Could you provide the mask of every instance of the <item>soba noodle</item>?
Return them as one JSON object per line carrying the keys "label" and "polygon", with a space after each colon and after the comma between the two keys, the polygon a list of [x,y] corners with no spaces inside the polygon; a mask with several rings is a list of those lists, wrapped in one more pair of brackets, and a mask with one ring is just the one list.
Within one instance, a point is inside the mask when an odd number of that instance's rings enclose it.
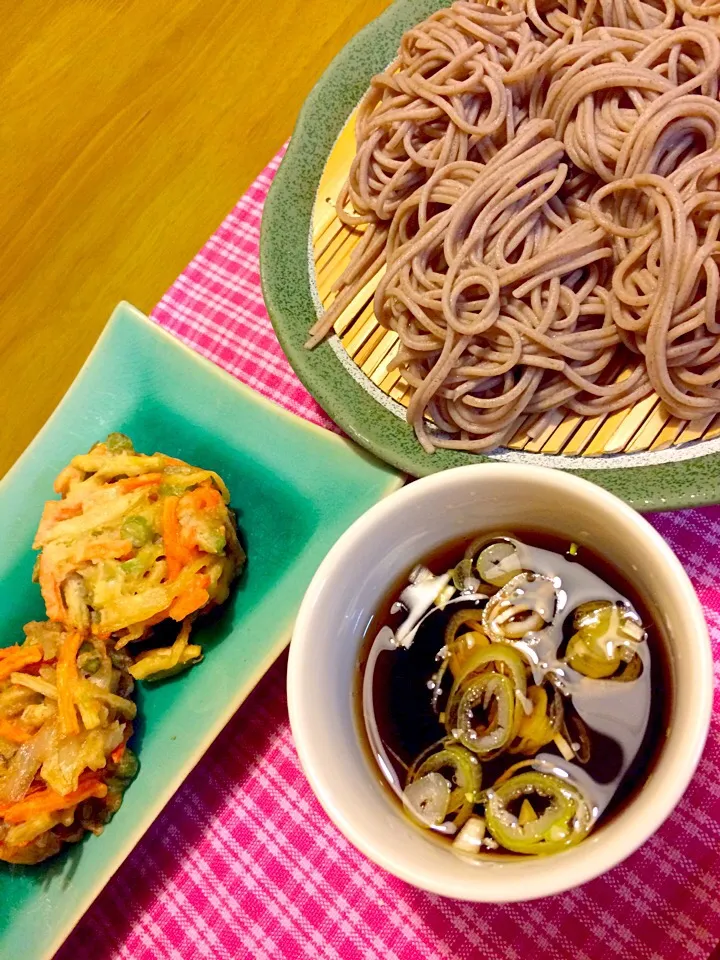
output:
{"label": "soba noodle", "polygon": [[720,291],[720,146],[720,3],[701,5],[683,0],[616,0],[538,4],[533,0],[461,0],[404,34],[397,59],[373,81],[357,112],[357,153],[337,205],[338,217],[363,236],[336,287],[337,298],[312,329],[308,347],[319,343],[366,283],[382,270],[373,305],[378,322],[399,335],[394,365],[413,389],[407,415],[425,449],[489,450],[511,437],[523,416],[559,410],[590,416],[625,408],[655,391],[671,414],[686,420],[720,412],[720,320],[716,316]]}

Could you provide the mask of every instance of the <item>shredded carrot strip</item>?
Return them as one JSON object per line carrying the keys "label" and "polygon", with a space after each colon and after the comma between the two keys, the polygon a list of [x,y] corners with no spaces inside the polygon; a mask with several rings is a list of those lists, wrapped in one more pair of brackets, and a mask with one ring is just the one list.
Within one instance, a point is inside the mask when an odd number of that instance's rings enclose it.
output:
{"label": "shredded carrot strip", "polygon": [[75,792],[62,796],[50,787],[36,792],[21,801],[0,808],[0,815],[7,823],[18,824],[40,815],[55,812],[66,809],[91,798],[103,799],[107,794],[107,786],[94,778],[81,783]]}
{"label": "shredded carrot strip", "polygon": [[60,585],[44,552],[40,557],[38,575],[39,584],[42,597],[45,603],[47,614],[49,619],[56,622],[65,622],[67,618],[67,613]]}
{"label": "shredded carrot strip", "polygon": [[183,544],[181,540],[181,530],[177,515],[178,497],[171,496],[166,498],[163,504],[162,531],[169,579],[174,580],[191,557],[191,552]]}
{"label": "shredded carrot strip", "polygon": [[[43,659],[43,655],[42,646],[35,644],[30,644],[19,648],[13,653],[8,656],[3,656],[0,660],[0,680],[7,679],[12,673],[20,671],[27,665],[39,662]],[[7,650],[3,650],[3,655]]]}
{"label": "shredded carrot strip", "polygon": [[192,613],[206,605],[209,600],[209,594],[207,590],[210,581],[208,576],[200,575],[195,577],[191,586],[177,597],[169,608],[169,616],[176,621],[183,620]]}
{"label": "shredded carrot strip", "polygon": [[13,656],[20,652],[24,648],[20,645],[17,644],[6,647],[0,648],[0,660],[4,657]]}
{"label": "shredded carrot strip", "polygon": [[144,486],[153,486],[160,485],[164,479],[162,474],[158,473],[147,473],[147,474],[135,477],[128,478],[117,481],[116,486],[121,489],[123,493],[130,492]]}
{"label": "shredded carrot strip", "polygon": [[4,738],[12,743],[21,744],[31,739],[31,734],[16,724],[14,724],[7,720],[0,718],[0,737]]}
{"label": "shredded carrot strip", "polygon": [[84,636],[78,631],[70,631],[65,636],[59,653],[56,670],[58,698],[58,712],[61,729],[64,735],[75,734],[79,732],[79,726],[73,694],[73,687],[78,678],[78,673],[76,659]]}
{"label": "shredded carrot strip", "polygon": [[184,495],[183,500],[189,504],[195,511],[202,512],[215,508],[223,503],[223,499],[220,493],[211,485],[197,487]]}

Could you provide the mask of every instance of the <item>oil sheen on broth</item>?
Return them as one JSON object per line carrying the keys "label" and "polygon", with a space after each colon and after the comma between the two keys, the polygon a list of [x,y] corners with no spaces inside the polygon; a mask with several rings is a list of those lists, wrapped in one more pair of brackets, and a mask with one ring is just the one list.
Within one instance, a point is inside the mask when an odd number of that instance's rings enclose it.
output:
{"label": "oil sheen on broth", "polygon": [[465,540],[441,551],[412,570],[370,624],[361,660],[359,699],[370,749],[385,779],[411,821],[452,843],[453,850],[465,858],[481,858],[494,853],[551,854],[575,845],[619,808],[644,777],[665,734],[667,687],[659,637],[633,590],[588,550],[553,537],[527,532],[502,532]]}

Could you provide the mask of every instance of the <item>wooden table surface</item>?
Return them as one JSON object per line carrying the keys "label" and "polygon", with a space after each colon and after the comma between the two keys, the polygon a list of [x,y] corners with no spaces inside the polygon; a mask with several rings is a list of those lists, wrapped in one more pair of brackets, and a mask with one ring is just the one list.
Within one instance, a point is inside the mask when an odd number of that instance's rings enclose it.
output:
{"label": "wooden table surface", "polygon": [[117,301],[124,298],[148,312],[290,133],[302,100],[331,58],[353,34],[388,5],[389,0],[64,0],[25,0],[4,6],[0,34],[0,463],[1,476],[37,432],[73,379]]}

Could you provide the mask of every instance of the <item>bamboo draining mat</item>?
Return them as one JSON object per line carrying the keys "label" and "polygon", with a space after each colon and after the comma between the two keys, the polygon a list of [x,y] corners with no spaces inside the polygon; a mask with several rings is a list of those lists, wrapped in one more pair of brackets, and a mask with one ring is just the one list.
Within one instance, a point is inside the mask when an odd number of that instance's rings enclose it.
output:
{"label": "bamboo draining mat", "polygon": [[[657,396],[651,395],[639,403],[615,413],[589,418],[571,414],[526,418],[506,446],[513,450],[546,454],[590,457],[599,455],[661,450],[701,439],[709,440],[720,436],[720,414],[689,422],[680,420],[669,414]],[[328,307],[334,299],[333,285],[347,265],[353,250],[362,234],[345,226],[335,215],[335,201],[344,183],[355,152],[354,114],[346,125],[329,157],[319,188],[313,223],[313,248],[318,294],[323,306]],[[412,390],[397,372],[387,370],[396,350],[398,335],[379,326],[373,312],[373,294],[381,276],[381,270],[357,295],[335,324],[335,331],[348,355],[371,381],[387,395],[407,408]]]}

